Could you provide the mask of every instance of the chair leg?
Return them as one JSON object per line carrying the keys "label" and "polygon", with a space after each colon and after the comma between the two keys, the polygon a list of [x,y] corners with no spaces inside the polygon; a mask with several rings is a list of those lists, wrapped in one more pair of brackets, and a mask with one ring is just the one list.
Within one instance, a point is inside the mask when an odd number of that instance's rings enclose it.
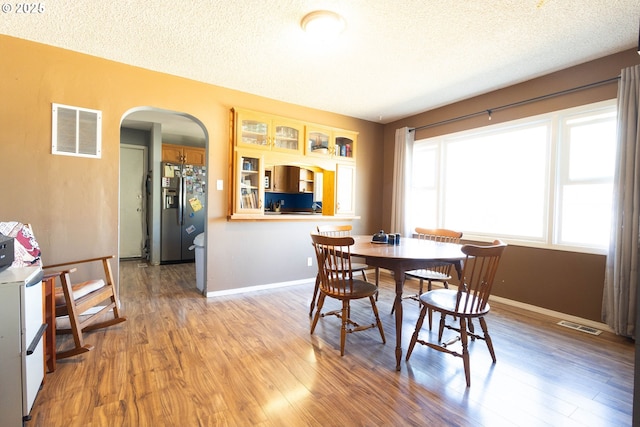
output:
{"label": "chair leg", "polygon": [[314,316],[310,332],[310,334],[313,334],[318,321],[320,316],[321,310],[323,306],[325,297],[325,294],[321,292],[318,298],[318,302],[315,316]]}
{"label": "chair leg", "polygon": [[[379,287],[379,282],[380,274],[379,267],[375,267],[375,283],[376,287]],[[377,290],[375,296],[377,302],[379,293]]]}
{"label": "chair leg", "polygon": [[383,343],[386,343],[386,339],[384,333],[382,324],[379,317],[379,314],[375,300],[373,296],[369,297],[371,303],[372,309],[375,316],[376,322],[376,324],[379,330],[382,340]]}
{"label": "chair leg", "polygon": [[340,344],[340,350],[341,356],[344,356],[344,351],[346,340],[347,329],[347,325],[349,317],[349,313],[350,309],[348,300],[343,300],[342,303],[341,329]]}
{"label": "chair leg", "polygon": [[422,327],[426,313],[427,314],[428,307],[423,305],[416,324],[416,327],[412,336],[406,357],[406,361],[408,361],[411,355],[416,343],[418,339],[419,332]]}
{"label": "chair leg", "polygon": [[487,326],[484,317],[480,317],[479,320],[484,335],[484,339],[487,345],[493,361],[494,363],[496,362],[496,358],[491,338],[488,332]]}
{"label": "chair leg", "polygon": [[470,387],[470,365],[468,347],[468,341],[466,320],[463,316],[460,319],[460,328],[462,348],[462,357],[463,361],[467,387]]}
{"label": "chair leg", "polygon": [[[432,311],[430,308],[428,311],[429,330],[431,331],[432,329]],[[428,291],[431,291],[432,289],[432,282],[430,279],[428,282]],[[421,294],[422,292],[422,281],[421,279],[420,288]],[[449,288],[448,287],[445,281],[445,288]]]}
{"label": "chair leg", "polygon": [[443,333],[445,326],[445,314],[441,312],[441,316],[439,325],[438,338],[438,342],[441,342],[442,340]]}
{"label": "chair leg", "polygon": [[320,280],[320,276],[319,273],[316,277],[313,296],[310,305],[309,317],[311,317],[312,316],[314,307],[315,307],[316,301],[318,294]]}

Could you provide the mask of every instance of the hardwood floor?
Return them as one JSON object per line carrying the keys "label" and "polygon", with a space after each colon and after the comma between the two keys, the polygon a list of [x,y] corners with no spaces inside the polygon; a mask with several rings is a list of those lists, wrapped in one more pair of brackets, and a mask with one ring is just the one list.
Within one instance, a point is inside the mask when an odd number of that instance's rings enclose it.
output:
{"label": "hardwood floor", "polygon": [[[471,343],[471,388],[466,388],[462,360],[421,346],[416,348],[409,363],[402,361],[402,372],[395,371],[394,343],[395,339],[394,317],[389,314],[394,293],[390,277],[383,276],[378,304],[388,343],[384,346],[376,329],[348,335],[344,358],[339,355],[339,320],[333,316],[321,319],[312,337],[309,333],[308,309],[314,283],[207,299],[196,293],[194,264],[140,267],[139,261],[121,262],[120,292],[123,312],[129,321],[104,330],[86,333],[86,341],[96,346],[94,351],[58,362],[56,372],[47,375],[26,426],[331,426],[630,426],[632,422],[634,343],[606,332],[596,337],[555,325],[555,319],[495,303],[487,319],[498,359],[494,365],[484,342]],[[418,314],[418,303],[405,299],[403,340],[405,352]],[[355,318],[371,316],[367,301],[356,301],[351,309]],[[58,340],[58,348],[64,347],[67,336]]]}

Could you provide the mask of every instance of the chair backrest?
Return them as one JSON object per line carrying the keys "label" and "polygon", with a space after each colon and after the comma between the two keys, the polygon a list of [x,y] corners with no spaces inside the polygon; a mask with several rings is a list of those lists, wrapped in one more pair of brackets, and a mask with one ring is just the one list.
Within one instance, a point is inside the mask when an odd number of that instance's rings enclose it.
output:
{"label": "chair backrest", "polygon": [[455,243],[459,243],[463,234],[464,233],[447,229],[431,229],[416,227],[415,230],[418,239],[423,239],[440,242]]}
{"label": "chair backrest", "polygon": [[329,236],[351,236],[352,225],[318,225],[317,230],[318,234]]}
{"label": "chair backrest", "polygon": [[466,256],[463,267],[462,278],[464,285],[461,283],[458,289],[458,297],[456,311],[468,313],[477,313],[484,310],[492,290],[496,272],[502,255],[507,245],[499,240],[495,240],[491,246],[464,245],[461,250]]}
{"label": "chair backrest", "polygon": [[[454,243],[458,244],[463,234],[462,232],[439,228],[440,229],[431,229],[416,227],[415,232],[418,239],[428,240],[437,242]],[[451,276],[451,271],[454,264],[448,263],[445,264],[429,266],[429,270],[439,273],[445,276]]]}
{"label": "chair backrest", "polygon": [[347,236],[326,236],[318,234],[311,234],[312,242],[316,255],[320,280],[320,288],[326,293],[333,296],[347,296],[353,293],[353,279],[351,265],[350,248],[354,243],[353,237]]}

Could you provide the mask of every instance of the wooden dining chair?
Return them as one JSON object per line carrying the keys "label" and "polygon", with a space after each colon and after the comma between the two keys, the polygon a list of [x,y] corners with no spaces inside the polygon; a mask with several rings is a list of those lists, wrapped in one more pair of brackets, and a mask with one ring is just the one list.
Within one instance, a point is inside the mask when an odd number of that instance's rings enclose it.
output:
{"label": "wooden dining chair", "polygon": [[[338,225],[328,224],[326,225],[318,225],[317,230],[318,234],[323,235],[336,237],[347,236],[351,236],[352,226],[350,225]],[[360,272],[364,281],[367,281],[366,271],[368,268],[368,264],[352,261],[351,266],[353,272]],[[313,295],[310,305],[309,317],[313,315],[313,310],[317,302],[320,280],[319,274],[317,275]],[[376,286],[378,285],[379,277],[379,272],[376,268]]]}
{"label": "wooden dining chair", "polygon": [[[420,296],[421,309],[406,357],[408,362],[416,343],[427,346],[436,350],[462,358],[464,366],[467,387],[470,387],[470,367],[468,347],[468,338],[485,340],[494,364],[496,357],[491,338],[488,332],[485,316],[489,313],[490,309],[488,302],[500,260],[507,245],[497,239],[491,246],[464,245],[461,250],[466,256],[463,266],[461,282],[457,290],[449,289],[439,289],[428,291]],[[438,344],[418,338],[421,329],[426,315],[429,310],[441,313],[438,335]],[[445,328],[455,331],[460,334],[442,343],[443,332]],[[482,330],[482,334],[475,332],[471,322],[473,318],[478,318]],[[461,341],[461,350],[450,349],[457,341]],[[445,322],[448,315],[455,324]]]}
{"label": "wooden dining chair", "polygon": [[[343,357],[346,339],[346,334],[366,330],[377,326],[383,343],[386,343],[383,327],[380,320],[374,296],[378,289],[376,285],[365,281],[353,278],[353,273],[350,249],[354,242],[353,237],[349,236],[334,237],[317,234],[311,234],[312,242],[315,251],[318,267],[318,276],[320,277],[319,294],[316,311],[312,323],[310,333],[313,334],[320,317],[334,315],[341,319],[340,353]],[[351,318],[350,301],[364,298],[369,298],[375,319],[375,323],[360,325]],[[342,309],[326,313],[321,312],[326,296],[342,301]]]}
{"label": "wooden dining chair", "polygon": [[[419,301],[419,297],[423,292],[424,286],[423,286],[425,279],[427,282],[427,291],[432,290],[432,282],[438,282],[443,284],[444,288],[448,288],[448,281],[451,280],[451,272],[454,264],[449,263],[442,263],[440,264],[431,264],[426,268],[409,271],[405,273],[405,277],[414,278],[419,280],[418,292],[402,297]],[[431,229],[416,227],[415,232],[418,239],[449,243],[459,243],[463,233],[457,231],[446,229]],[[429,328],[431,331],[432,325],[431,312],[429,315]],[[392,307],[392,315],[394,311],[394,307]]]}

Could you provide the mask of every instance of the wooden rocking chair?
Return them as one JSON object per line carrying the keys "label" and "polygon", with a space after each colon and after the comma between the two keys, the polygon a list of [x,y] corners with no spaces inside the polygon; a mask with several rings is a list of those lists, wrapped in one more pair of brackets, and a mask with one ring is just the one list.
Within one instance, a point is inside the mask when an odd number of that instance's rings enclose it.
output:
{"label": "wooden rocking chair", "polygon": [[[111,267],[109,261],[114,255],[106,256],[46,266],[42,268],[48,270],[64,267],[71,267],[55,273],[60,277],[61,287],[56,289],[55,310],[57,319],[63,316],[68,316],[69,326],[60,321],[57,326],[56,333],[60,334],[69,333],[73,334],[74,348],[56,353],[56,359],[66,358],[90,351],[95,347],[84,343],[83,332],[102,328],[124,322],[126,317],[120,315],[114,282]],[[71,273],[77,271],[77,266],[93,262],[101,262],[104,270],[104,278],[85,281],[77,284],[71,284]],[[112,316],[107,312],[113,311]]]}

